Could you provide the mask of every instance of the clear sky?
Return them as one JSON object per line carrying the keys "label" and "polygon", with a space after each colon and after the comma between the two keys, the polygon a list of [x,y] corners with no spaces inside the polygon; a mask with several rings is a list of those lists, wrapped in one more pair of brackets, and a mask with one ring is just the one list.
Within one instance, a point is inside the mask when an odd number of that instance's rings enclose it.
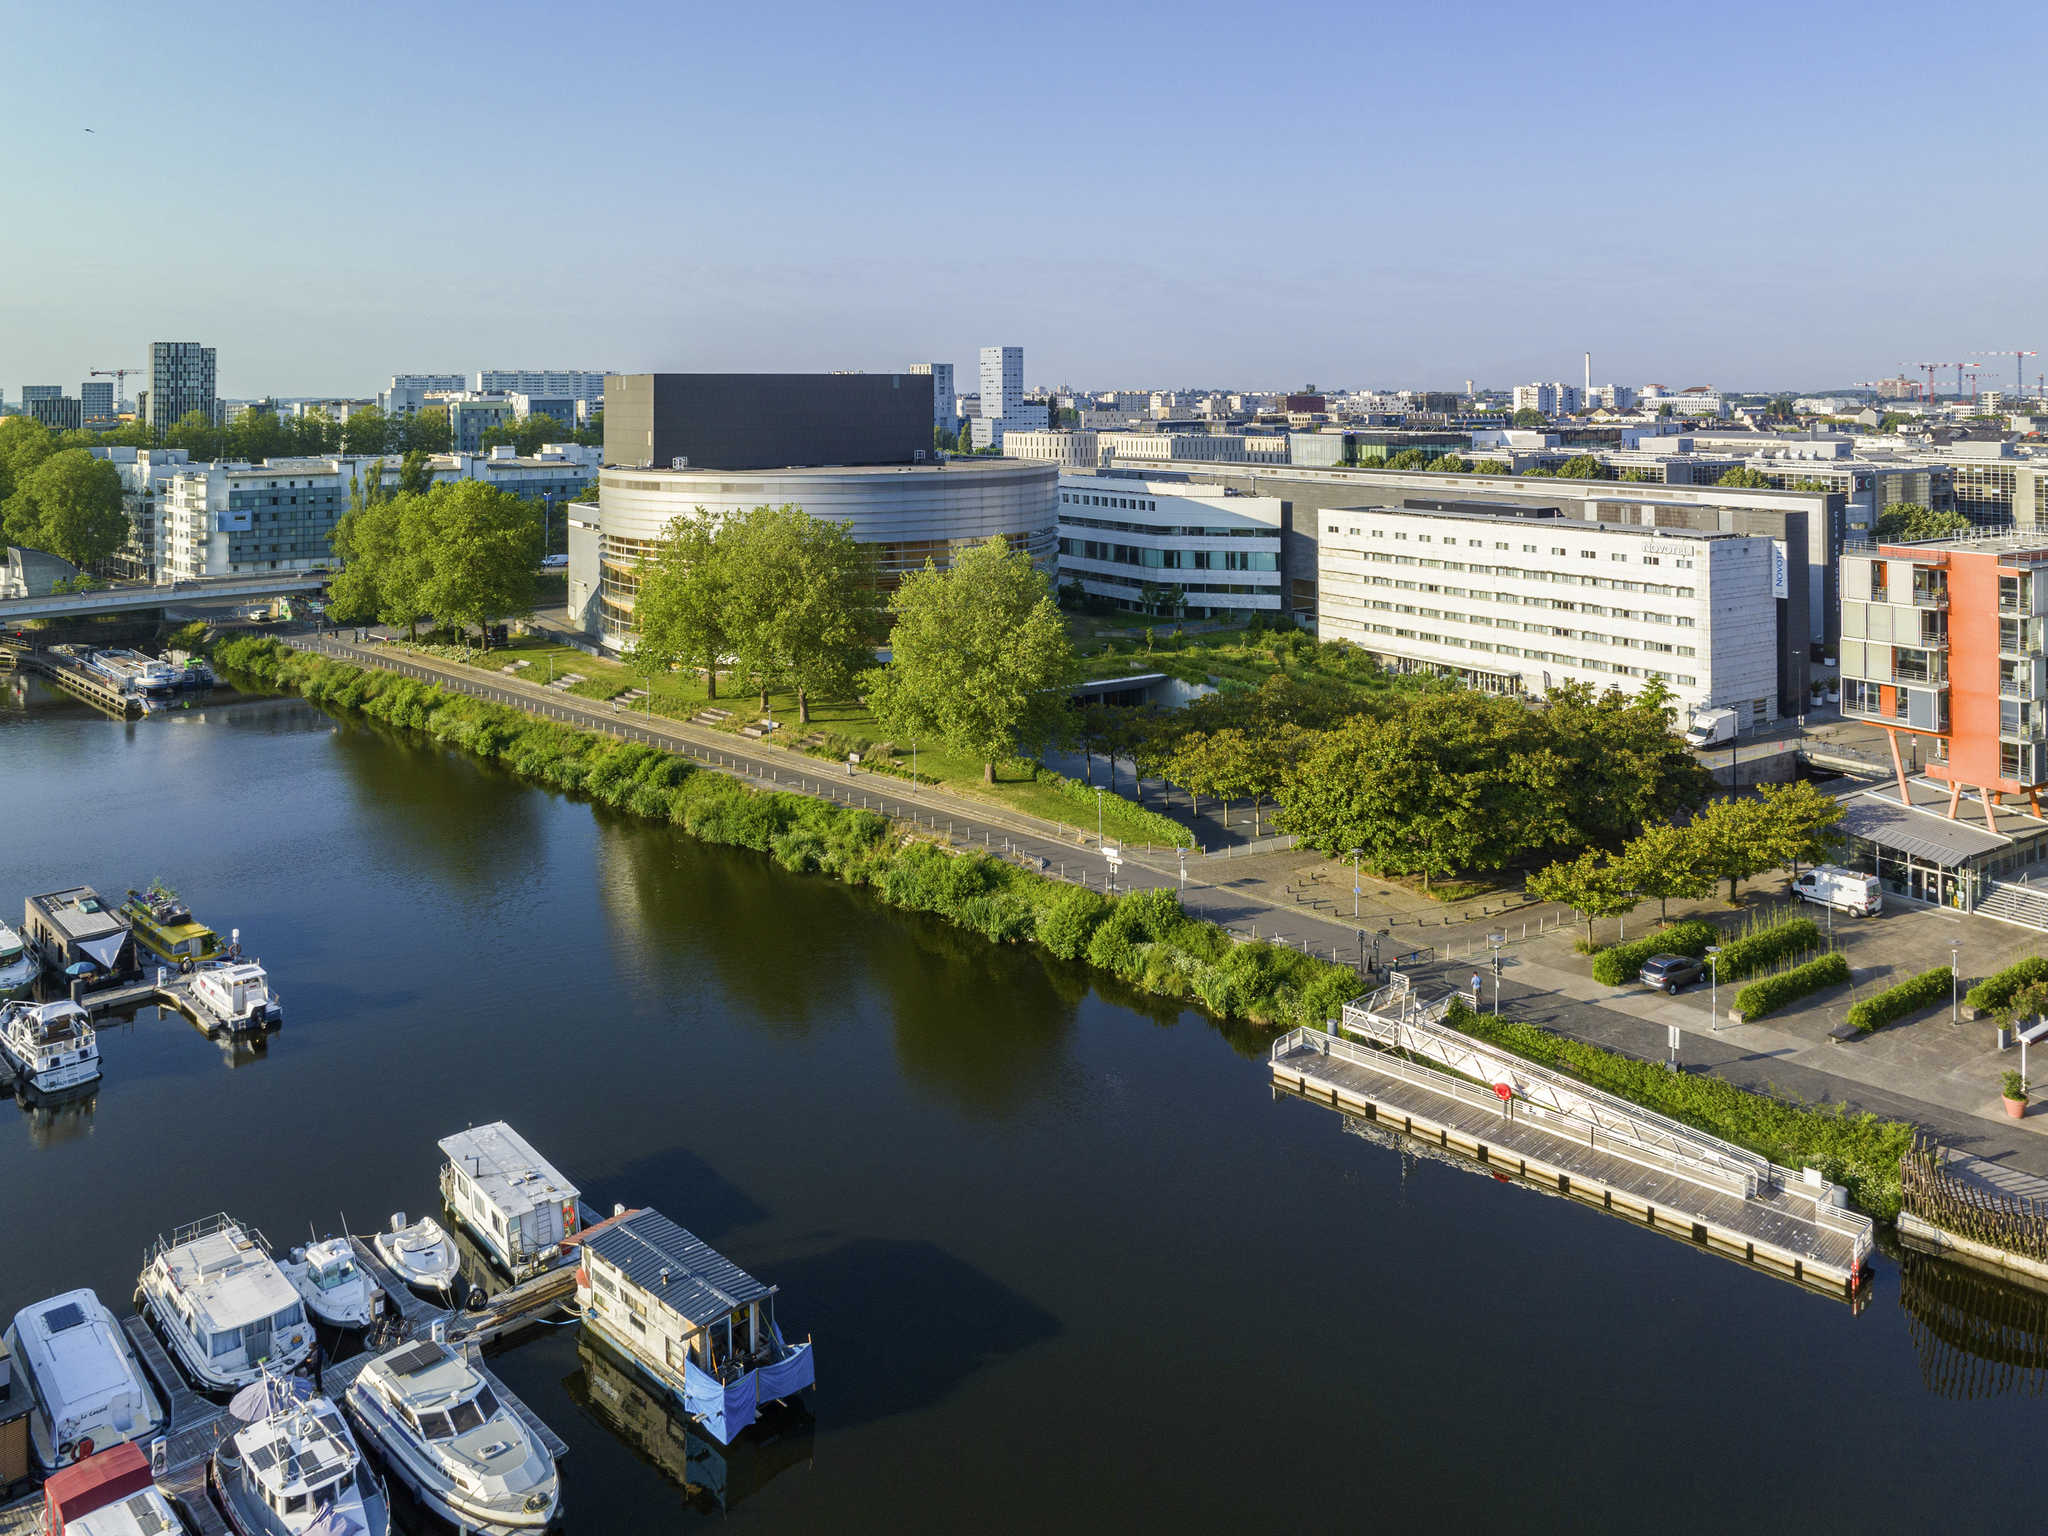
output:
{"label": "clear sky", "polygon": [[[0,0],[10,151],[0,192],[0,391],[145,361],[151,338],[217,345],[223,395],[371,393],[393,372],[510,367],[879,371],[934,357],[969,371],[981,343],[1022,344],[1031,385],[1452,386],[1577,377],[1591,348],[1596,381],[1810,387],[1881,377],[1904,363],[2048,344],[2038,90],[2048,31],[2047,4],[1381,5],[719,3],[88,4]],[[1986,382],[2010,385],[2011,359],[1991,359]]]}

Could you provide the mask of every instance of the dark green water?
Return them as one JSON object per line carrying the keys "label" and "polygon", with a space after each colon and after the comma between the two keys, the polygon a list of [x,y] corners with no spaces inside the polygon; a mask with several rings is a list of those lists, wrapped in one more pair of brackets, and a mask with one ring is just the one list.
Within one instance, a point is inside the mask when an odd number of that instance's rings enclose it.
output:
{"label": "dark green water", "polygon": [[89,1110],[51,1118],[0,1105],[0,1312],[80,1283],[120,1308],[156,1232],[225,1207],[277,1239],[432,1207],[437,1138],[472,1121],[509,1119],[603,1206],[653,1203],[780,1287],[783,1326],[818,1340],[813,1430],[714,1458],[569,1327],[527,1336],[494,1363],[573,1448],[564,1468],[570,1530],[638,1533],[723,1518],[766,1531],[1183,1527],[1205,1529],[1903,1530],[2023,1517],[2038,1403],[1974,1341],[1997,1325],[2026,1349],[2039,1305],[1884,1261],[1862,1314],[1584,1209],[1348,1136],[1331,1111],[1270,1097],[1263,1067],[1198,1014],[1142,1008],[1069,970],[882,909],[863,895],[534,790],[469,762],[289,701],[253,701],[124,726],[0,681],[0,903],[78,880],[110,893],[161,876],[268,965],[289,1017],[264,1054],[236,1063],[185,1023],[153,1016],[103,1030],[106,1080]]}

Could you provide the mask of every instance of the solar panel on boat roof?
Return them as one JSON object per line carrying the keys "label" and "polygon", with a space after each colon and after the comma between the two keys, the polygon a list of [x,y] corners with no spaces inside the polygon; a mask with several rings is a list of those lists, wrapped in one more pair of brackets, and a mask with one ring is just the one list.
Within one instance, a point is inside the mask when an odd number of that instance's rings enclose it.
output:
{"label": "solar panel on boat roof", "polygon": [[48,1333],[55,1334],[82,1325],[85,1320],[81,1307],[76,1303],[68,1302],[44,1314],[45,1326]]}
{"label": "solar panel on boat roof", "polygon": [[273,1444],[266,1443],[255,1446],[249,1453],[249,1461],[259,1471],[268,1471],[277,1462],[277,1453]]}
{"label": "solar panel on boat roof", "polygon": [[137,1494],[126,1502],[126,1508],[133,1519],[140,1536],[155,1536],[170,1529],[153,1507],[147,1494]]}
{"label": "solar panel on boat roof", "polygon": [[444,1347],[431,1342],[420,1342],[389,1358],[386,1363],[389,1370],[394,1374],[404,1376],[413,1375],[440,1363],[445,1357]]}

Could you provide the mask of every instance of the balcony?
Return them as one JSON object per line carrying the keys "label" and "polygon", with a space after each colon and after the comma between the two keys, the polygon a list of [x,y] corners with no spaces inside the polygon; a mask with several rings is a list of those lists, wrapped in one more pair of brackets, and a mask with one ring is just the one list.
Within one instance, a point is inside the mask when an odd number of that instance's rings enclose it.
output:
{"label": "balcony", "polygon": [[1923,586],[1916,582],[1910,593],[1909,602],[1910,606],[1927,609],[1946,609],[1949,605],[1949,598],[1945,584]]}

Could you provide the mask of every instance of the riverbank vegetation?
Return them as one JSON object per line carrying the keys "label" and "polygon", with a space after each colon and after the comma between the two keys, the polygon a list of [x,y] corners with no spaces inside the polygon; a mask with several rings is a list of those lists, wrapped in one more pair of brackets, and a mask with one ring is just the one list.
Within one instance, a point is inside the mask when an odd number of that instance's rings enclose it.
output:
{"label": "riverbank vegetation", "polygon": [[1457,1001],[1446,1021],[1459,1030],[1746,1148],[1790,1169],[1814,1166],[1828,1179],[1844,1186],[1857,1207],[1882,1220],[1895,1220],[1900,1206],[1900,1160],[1913,1144],[1913,1126],[1831,1106],[1798,1104],[1739,1087],[1721,1078],[1693,1072],[1674,1073],[1660,1062],[1646,1061],[1549,1034],[1531,1024],[1491,1018]]}
{"label": "riverbank vegetation", "polygon": [[872,890],[894,905],[932,913],[998,942],[1034,942],[1061,959],[1082,959],[1156,995],[1196,1002],[1218,1015],[1275,1027],[1319,1026],[1360,989],[1352,969],[1268,943],[1236,941],[1223,930],[1185,914],[1171,891],[1107,897],[1025,870],[983,853],[957,854],[918,835],[903,835],[877,814],[791,793],[757,790],[652,746],[621,742],[410,678],[291,650],[266,637],[235,636],[216,642],[214,660],[227,672],[271,687],[288,688],[333,709],[350,710],[498,762],[533,781],[642,817],[667,821],[701,840],[754,849],[795,872],[825,874]]}

